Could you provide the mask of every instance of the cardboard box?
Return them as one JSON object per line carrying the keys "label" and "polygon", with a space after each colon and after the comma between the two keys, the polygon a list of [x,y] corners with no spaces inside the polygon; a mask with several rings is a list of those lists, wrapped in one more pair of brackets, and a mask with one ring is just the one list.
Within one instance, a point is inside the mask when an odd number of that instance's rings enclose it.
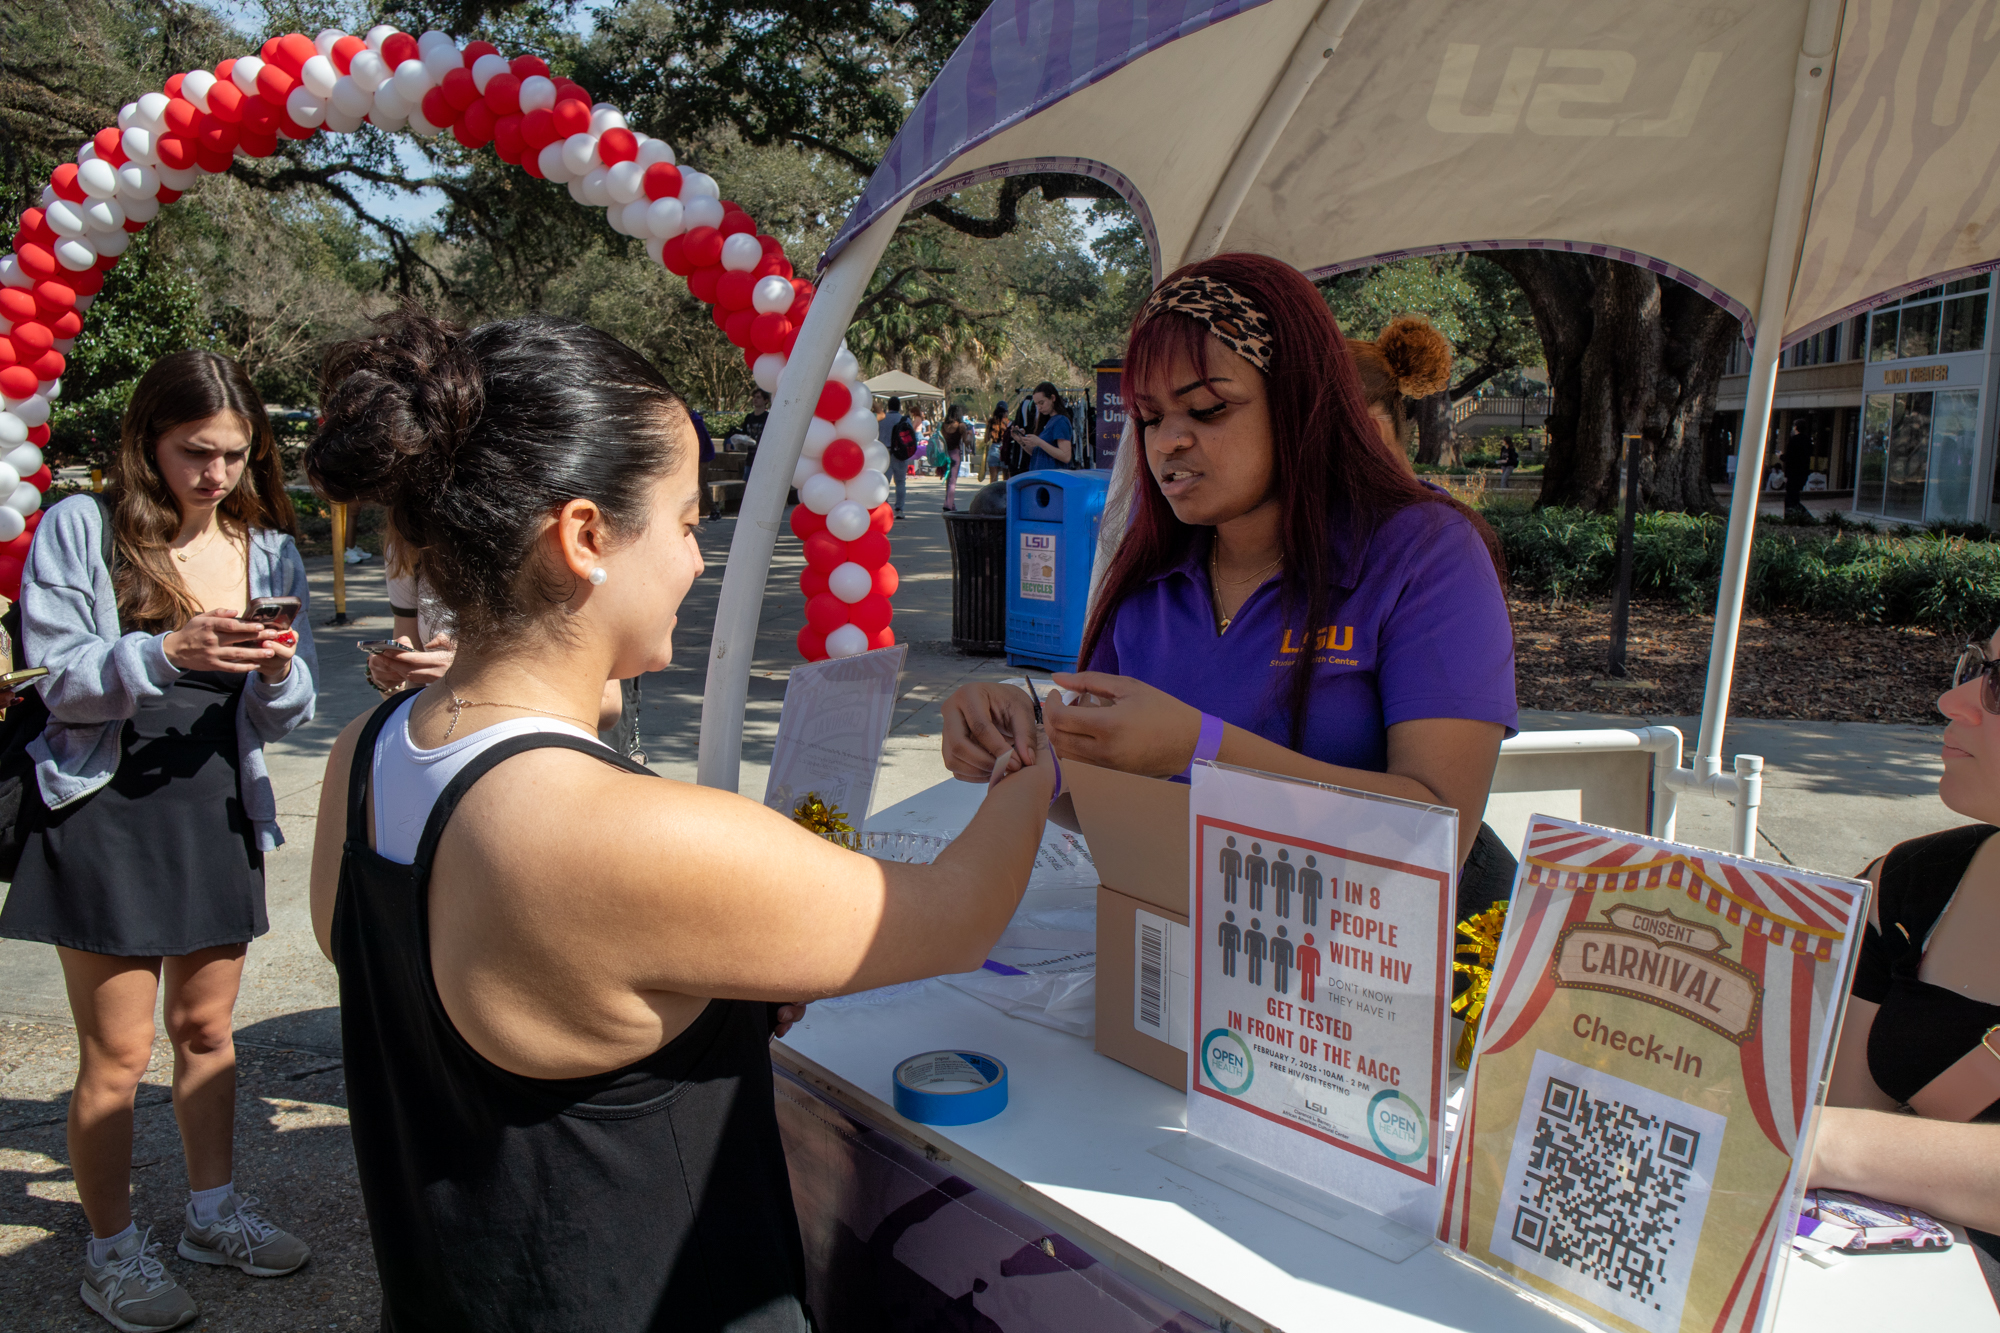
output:
{"label": "cardboard box", "polygon": [[1100,878],[1097,919],[1096,1050],[1175,1088],[1186,1090],[1191,994],[1187,988],[1188,856],[1188,786],[1065,761],[1063,777]]}

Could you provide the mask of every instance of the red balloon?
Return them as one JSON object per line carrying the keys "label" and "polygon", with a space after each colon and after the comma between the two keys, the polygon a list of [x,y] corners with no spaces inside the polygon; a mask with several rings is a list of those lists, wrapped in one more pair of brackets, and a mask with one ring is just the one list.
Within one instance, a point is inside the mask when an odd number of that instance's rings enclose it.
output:
{"label": "red balloon", "polygon": [[873,578],[875,591],[885,597],[892,597],[899,588],[900,580],[898,572],[892,564],[885,563],[874,571]]}
{"label": "red balloon", "polygon": [[58,270],[51,248],[40,244],[24,242],[17,237],[14,247],[17,260],[22,272],[32,279],[45,280],[54,277]]}
{"label": "red balloon", "polygon": [[38,381],[50,381],[60,379],[66,366],[66,359],[63,354],[51,349],[32,361],[24,362],[33,373]]}
{"label": "red balloon", "polygon": [[257,72],[256,85],[258,96],[276,108],[282,108],[290,92],[299,85],[298,77],[273,64],[266,64]]}
{"label": "red balloon", "polygon": [[486,145],[492,139],[497,122],[497,118],[485,101],[481,100],[474,103],[463,111],[452,129],[455,138],[466,148],[476,150]]}
{"label": "red balloon", "polygon": [[714,266],[696,267],[688,277],[689,292],[702,302],[711,304],[715,301],[716,287],[722,271]]}
{"label": "red balloon", "polygon": [[863,568],[871,571],[886,565],[890,558],[891,548],[887,536],[871,529],[847,545],[847,558]]}
{"label": "red balloon", "polygon": [[636,137],[630,130],[622,127],[611,127],[601,135],[598,142],[598,154],[600,162],[607,168],[620,162],[635,160],[639,146]]}
{"label": "red balloon", "polygon": [[677,166],[666,163],[654,163],[647,167],[643,177],[643,189],[647,198],[653,200],[669,197],[677,197],[682,187],[682,176]]}
{"label": "red balloon", "polygon": [[162,186],[157,192],[155,197],[162,206],[176,202],[181,196],[181,191]]}
{"label": "red balloon", "polygon": [[759,234],[757,239],[766,256],[783,255],[783,243],[777,238],[769,235]]}
{"label": "red balloon", "polygon": [[751,329],[751,345],[760,354],[784,352],[792,334],[792,325],[783,315],[774,313],[759,313],[754,318]]}
{"label": "red balloon", "polygon": [[39,448],[47,445],[51,437],[51,428],[45,423],[39,426],[31,427],[28,432],[28,442],[34,444]]}
{"label": "red balloon", "polygon": [[21,355],[11,338],[0,338],[0,368],[12,367],[21,361]]}
{"label": "red balloon", "polygon": [[77,296],[94,296],[101,291],[103,283],[102,273],[106,267],[105,259],[109,257],[100,256],[97,266],[93,269],[67,275],[66,284],[72,288]]}
{"label": "red balloon", "polygon": [[419,44],[415,38],[404,32],[397,32],[386,38],[382,44],[380,54],[392,72],[404,62],[420,58]]}
{"label": "red balloon", "polygon": [[885,628],[870,638],[870,650],[877,650],[894,646],[896,642],[896,637],[892,628]]}
{"label": "red balloon", "polygon": [[828,444],[820,460],[821,467],[829,475],[842,482],[852,479],[863,469],[865,461],[861,446],[853,441],[843,438],[839,438]]}
{"label": "red balloon", "polygon": [[[825,644],[825,635],[818,633],[808,626],[802,628],[797,636],[796,645],[801,656],[808,661],[817,661],[826,659],[828,655]],[[13,595],[13,599],[18,600],[18,590]],[[4,592],[5,588],[0,588],[0,592]]]}
{"label": "red balloon", "polygon": [[782,256],[767,253],[751,272],[754,278],[761,279],[767,276],[781,275],[789,266]]}
{"label": "red balloon", "polygon": [[211,88],[208,100],[211,114],[222,120],[233,124],[242,121],[248,100],[234,84],[223,79],[218,71],[218,82]]}
{"label": "red balloon", "polygon": [[452,103],[441,87],[433,87],[426,92],[420,102],[420,110],[425,119],[439,128],[449,128],[458,118],[460,109]]}
{"label": "red balloon", "polygon": [[212,115],[204,115],[198,121],[195,136],[197,152],[228,155],[233,154],[240,137],[239,127]]}
{"label": "red balloon", "polygon": [[61,163],[52,173],[50,179],[51,188],[58,197],[74,203],[82,203],[88,196],[77,181],[78,166],[74,163]]}
{"label": "red balloon", "polygon": [[[349,35],[339,38],[332,47],[329,58],[338,73],[344,75],[349,74],[353,58],[368,47],[362,38]],[[219,66],[216,72],[219,80],[227,77]],[[466,58],[468,65],[473,58],[468,47]]]}
{"label": "red balloon", "polygon": [[714,228],[703,226],[693,228],[684,234],[683,244],[689,260],[697,269],[714,267],[720,262],[723,245],[723,236]]}
{"label": "red balloon", "polygon": [[48,465],[44,464],[42,468],[22,479],[40,491],[46,492],[52,484],[52,472]]}
{"label": "red balloon", "polygon": [[31,292],[18,288],[0,287],[0,318],[4,318],[11,324],[18,326],[25,322],[40,319],[40,314]]}
{"label": "red balloon", "polygon": [[763,354],[759,352],[754,344],[742,349],[746,371],[754,377],[756,369],[756,363]]}
{"label": "red balloon", "polygon": [[164,86],[166,94],[171,98],[180,96],[186,77],[186,73],[176,73],[168,78]]}
{"label": "red balloon", "polygon": [[[72,339],[78,336],[82,329],[81,316],[73,309],[59,314],[50,326],[56,340]],[[5,301],[0,299],[0,312],[5,310]]]}
{"label": "red balloon", "polygon": [[808,565],[801,573],[800,580],[801,591],[808,599],[812,597],[828,591],[828,570]]}
{"label": "red balloon", "polygon": [[98,157],[108,162],[115,167],[123,165],[127,159],[122,149],[122,133],[114,127],[100,130],[93,138],[92,142]]}
{"label": "red balloon", "polygon": [[711,319],[715,326],[727,336],[732,313],[720,304],[716,304],[711,307]]}
{"label": "red balloon", "polygon": [[[35,513],[26,517],[26,531],[32,534],[39,525],[46,511],[38,509]],[[38,445],[46,441],[35,441]]]}
{"label": "red balloon", "polygon": [[810,598],[805,608],[809,627],[823,635],[829,634],[849,621],[848,605],[828,591]]}
{"label": "red balloon", "polygon": [[467,44],[462,51],[462,57],[465,67],[469,69],[480,58],[485,55],[500,55],[497,47],[491,43],[483,40],[478,40]]}
{"label": "red balloon", "polygon": [[[260,159],[269,157],[276,151],[277,137],[274,133],[266,134],[254,134],[246,131],[239,140],[239,147],[247,156]],[[162,202],[167,202],[164,197],[165,193],[164,189],[161,193]]]}
{"label": "red balloon", "polygon": [[[747,309],[742,309],[730,313],[722,317],[723,330],[732,344],[746,351],[750,351],[751,328],[756,318],[755,312]],[[724,307],[717,306],[718,315],[722,314]]]}
{"label": "red balloon", "polygon": [[[237,62],[236,58],[232,57],[223,59],[215,68],[214,73],[217,80],[224,83],[229,82],[232,76],[234,68]],[[347,72],[343,66],[342,73]]]}
{"label": "red balloon", "polygon": [[[555,79],[558,105],[567,101],[575,101],[583,103],[586,112],[594,102],[589,92],[573,80],[565,77]],[[586,114],[585,129],[588,124],[588,118]]]}
{"label": "red balloon", "polygon": [[273,36],[265,41],[259,49],[258,58],[267,63],[275,60],[282,38],[278,36]]}
{"label": "red balloon", "polygon": [[449,71],[439,83],[437,90],[442,92],[446,100],[460,113],[482,99],[481,95],[468,69],[461,67]]}
{"label": "red balloon", "polygon": [[535,158],[545,146],[556,141],[559,135],[554,125],[551,113],[548,109],[540,109],[523,115],[521,133],[527,148],[529,160]]}
{"label": "red balloon", "polygon": [[718,201],[727,215],[743,211],[741,205],[733,200],[723,199]]}
{"label": "red balloon", "polygon": [[38,381],[33,371],[21,365],[12,365],[0,370],[0,392],[11,398],[23,399],[33,395],[37,389]]}
{"label": "red balloon", "polygon": [[525,147],[522,137],[522,117],[518,113],[501,116],[495,126],[493,141],[495,151],[502,161],[512,164],[520,163]]}
{"label": "red balloon", "polygon": [[549,77],[550,71],[546,63],[538,57],[531,55],[525,55],[514,58],[509,64],[510,72],[523,81],[533,76]]}
{"label": "red balloon", "polygon": [[871,527],[877,532],[885,535],[893,529],[895,518],[892,507],[886,502],[870,511]]}
{"label": "red balloon", "polygon": [[183,98],[175,97],[170,100],[164,116],[165,124],[170,131],[177,134],[189,134],[204,114],[191,102]]}
{"label": "red balloon", "polygon": [[823,529],[804,539],[804,552],[809,566],[821,568],[829,572],[846,561],[845,544]]}
{"label": "red balloon", "polygon": [[27,361],[50,350],[55,340],[54,331],[46,324],[32,318],[16,324],[10,336],[11,345],[17,350],[17,359]]}
{"label": "red balloon", "polygon": [[296,141],[303,141],[311,138],[319,131],[315,128],[309,128],[295,123],[288,115],[280,114],[276,119],[278,130],[284,137]]}
{"label": "red balloon", "polygon": [[850,614],[851,621],[872,636],[882,630],[887,628],[893,616],[893,609],[888,598],[879,593],[872,593],[853,605]]}
{"label": "red balloon", "polygon": [[565,138],[588,131],[590,123],[590,108],[587,101],[578,99],[558,99],[551,112],[554,123],[559,133]]}
{"label": "red balloon", "polygon": [[725,236],[740,234],[755,234],[757,224],[745,213],[738,211],[726,214],[718,230]]}
{"label": "red balloon", "polygon": [[541,168],[538,157],[538,153],[528,148],[523,154],[519,164],[522,170],[527,174],[536,179],[546,179],[546,175]]}
{"label": "red balloon", "polygon": [[274,137],[277,132],[277,117],[272,107],[260,98],[245,97],[241,103],[240,118],[243,136],[247,138],[252,135]]}
{"label": "red balloon", "polygon": [[316,45],[312,40],[299,33],[290,33],[281,38],[274,60],[296,77],[305,62],[318,54]]}
{"label": "red balloon", "polygon": [[751,305],[755,279],[749,272],[726,270],[719,276],[715,298],[718,304],[733,312],[748,309]]}
{"label": "red balloon", "polygon": [[852,395],[849,389],[842,383],[830,381],[823,386],[815,410],[816,416],[829,421],[837,421],[849,411],[853,403]]}
{"label": "red balloon", "polygon": [[788,521],[793,533],[802,541],[815,533],[825,531],[825,518],[801,503],[793,507]]}
{"label": "red balloon", "polygon": [[679,276],[686,277],[694,271],[693,265],[687,260],[682,237],[677,235],[663,242],[661,257],[664,267]]}
{"label": "red balloon", "polygon": [[58,315],[67,310],[74,310],[77,294],[75,287],[66,282],[44,279],[36,283],[33,289],[38,306],[46,315]]}
{"label": "red balloon", "polygon": [[196,146],[193,139],[177,134],[161,135],[154,148],[159,159],[165,166],[179,170],[187,170],[195,165]]}
{"label": "red balloon", "polygon": [[489,79],[484,90],[484,100],[497,118],[520,113],[519,97],[521,82],[520,78],[510,72],[501,72]]}

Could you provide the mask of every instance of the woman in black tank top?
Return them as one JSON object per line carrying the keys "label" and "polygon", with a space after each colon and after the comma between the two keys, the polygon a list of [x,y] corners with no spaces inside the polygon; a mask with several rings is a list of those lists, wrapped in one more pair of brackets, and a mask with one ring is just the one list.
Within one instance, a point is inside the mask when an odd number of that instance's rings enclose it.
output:
{"label": "woman in black tank top", "polygon": [[[737,795],[665,781],[581,737],[548,731],[482,741],[496,723],[531,720],[592,729],[604,683],[668,665],[675,610],[703,565],[693,535],[700,512],[697,453],[686,407],[637,353],[585,326],[534,315],[462,333],[408,310],[327,360],[324,424],[306,459],[315,482],[334,499],[385,502],[459,626],[459,652],[444,680],[353,722],[335,744],[321,797],[322,828],[347,830],[316,843],[312,890],[315,931],[339,970],[352,1132],[383,1295],[382,1327],[394,1330],[804,1330],[803,1256],[775,1117],[767,1039],[798,1002],[976,966],[1011,916],[1026,881],[1054,779],[1045,745],[1027,735],[967,831],[931,866],[886,865],[842,851]],[[453,764],[409,862],[379,850],[370,769],[380,746],[384,764]],[[424,813],[403,797],[394,813],[404,827]]]}
{"label": "woman in black tank top", "polygon": [[2000,1019],[2000,842],[1991,841],[2000,817],[2000,664],[1987,662],[1988,646],[1968,649],[1954,688],[1938,701],[1946,717],[1940,797],[1953,811],[1985,821],[1901,843],[1868,869],[1876,890],[1856,969],[1810,1178],[1813,1185],[1849,1189],[1923,1209],[1967,1226],[1994,1291],[2000,1295],[2000,1057],[1988,1072],[1974,1058],[1973,1073],[1991,1077],[1950,1099],[1963,1113],[1955,1119],[1925,1118],[1911,1104],[1938,1110],[1937,1090],[1967,1071],[1958,1062],[2000,1047],[2000,1031],[1984,1052],[1981,1044]]}

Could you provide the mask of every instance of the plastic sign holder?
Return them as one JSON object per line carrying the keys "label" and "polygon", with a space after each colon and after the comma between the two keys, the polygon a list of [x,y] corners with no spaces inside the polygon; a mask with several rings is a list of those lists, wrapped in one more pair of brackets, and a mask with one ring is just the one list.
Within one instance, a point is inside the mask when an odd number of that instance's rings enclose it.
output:
{"label": "plastic sign holder", "polygon": [[763,804],[790,817],[809,793],[816,793],[828,807],[843,810],[854,829],[862,828],[868,813],[884,743],[893,717],[901,671],[908,649],[901,645],[843,658],[833,658],[791,667]]}

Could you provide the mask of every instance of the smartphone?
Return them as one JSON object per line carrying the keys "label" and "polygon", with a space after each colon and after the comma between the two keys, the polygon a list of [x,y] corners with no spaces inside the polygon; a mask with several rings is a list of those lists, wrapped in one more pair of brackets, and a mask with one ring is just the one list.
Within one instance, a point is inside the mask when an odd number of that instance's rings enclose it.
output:
{"label": "smartphone", "polygon": [[0,688],[10,691],[14,691],[27,682],[48,675],[48,668],[32,667],[0,674]]}
{"label": "smartphone", "polygon": [[241,620],[280,630],[288,630],[301,607],[301,599],[294,597],[265,597],[256,599]]}
{"label": "smartphone", "polygon": [[415,651],[411,646],[392,640],[377,640],[375,641],[360,641],[356,646],[362,651],[370,655],[399,655]]}

